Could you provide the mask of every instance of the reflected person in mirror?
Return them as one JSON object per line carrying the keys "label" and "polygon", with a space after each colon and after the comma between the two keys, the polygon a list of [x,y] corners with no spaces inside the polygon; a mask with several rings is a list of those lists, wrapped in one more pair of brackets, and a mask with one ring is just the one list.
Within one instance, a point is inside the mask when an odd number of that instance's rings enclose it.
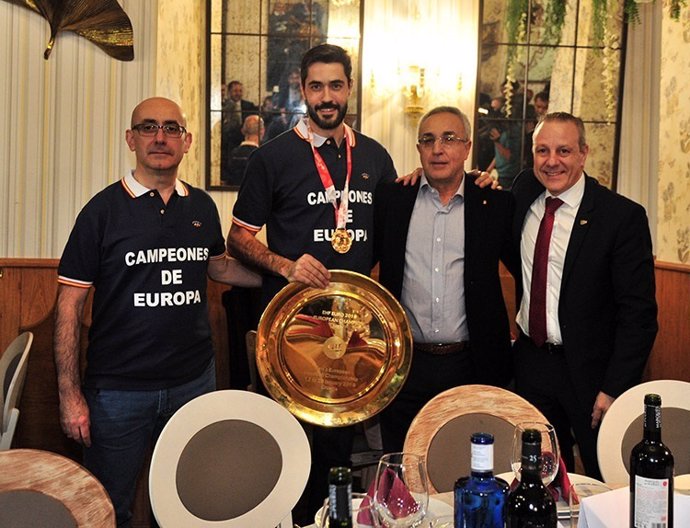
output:
{"label": "reflected person in mirror", "polygon": [[[301,87],[307,107],[307,116],[295,126],[257,149],[249,160],[245,176],[233,212],[233,218],[227,241],[229,249],[234,256],[263,270],[262,300],[264,307],[287,282],[297,281],[318,288],[328,287],[330,277],[329,269],[342,269],[369,275],[373,259],[374,193],[379,182],[395,180],[396,174],[391,157],[379,143],[349,127],[344,121],[353,84],[351,59],[342,47],[322,43],[306,52],[301,61]],[[327,491],[327,478],[330,467],[349,466],[354,434],[352,427],[334,428],[314,427],[312,447],[313,464],[308,487],[310,513],[320,508]],[[258,240],[255,235],[266,225],[267,246]],[[339,237],[333,237],[335,229],[342,230]],[[350,242],[339,246],[338,241]]]}
{"label": "reflected person in mirror", "polygon": [[244,139],[240,145],[236,147],[231,151],[229,156],[224,156],[223,161],[222,182],[227,185],[232,185],[239,186],[243,179],[249,157],[259,146],[263,138],[265,129],[263,119],[257,115],[251,115],[246,118],[242,127],[242,131]]}
{"label": "reflected person in mirror", "polygon": [[[176,102],[155,96],[136,105],[124,138],[136,158],[136,168],[94,196],[80,212],[59,263],[54,348],[60,406],[60,422],[65,435],[83,445],[83,464],[99,479],[113,500],[118,526],[129,526],[136,483],[147,453],[171,415],[192,398],[215,389],[215,367],[206,295],[208,277],[230,284],[256,287],[261,279],[226,254],[218,211],[210,196],[178,178],[178,169],[191,144],[193,135],[186,129],[186,119]],[[84,316],[84,307],[91,288],[94,292],[85,375],[81,377],[79,336]]]}
{"label": "reflected person in mirror", "polygon": [[244,88],[242,83],[236,79],[227,84],[226,97],[223,102],[222,111],[222,135],[221,144],[223,157],[227,156],[231,151],[243,141],[242,126],[246,118],[250,115],[259,114],[259,109],[253,102],[243,99],[244,93]]}

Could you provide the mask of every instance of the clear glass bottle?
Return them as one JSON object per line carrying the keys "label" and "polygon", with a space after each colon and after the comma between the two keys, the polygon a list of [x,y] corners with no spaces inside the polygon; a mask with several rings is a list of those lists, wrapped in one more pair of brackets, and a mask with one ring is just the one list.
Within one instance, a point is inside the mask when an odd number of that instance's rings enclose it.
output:
{"label": "clear glass bottle", "polygon": [[329,528],[352,528],[352,476],[351,469],[347,467],[334,467],[330,469],[328,480],[329,492]]}
{"label": "clear glass bottle", "polygon": [[505,520],[505,507],[509,486],[504,480],[495,478],[493,474],[493,450],[494,438],[492,434],[479,432],[471,435],[471,474],[458,480],[454,486],[455,528],[503,528]]}
{"label": "clear glass bottle", "polygon": [[541,478],[541,435],[539,431],[534,429],[526,429],[522,434],[521,480],[518,486],[509,494],[507,504],[506,528],[557,528],[557,510],[554,498],[544,485]]}
{"label": "clear glass bottle", "polygon": [[630,460],[630,518],[629,527],[634,528],[673,528],[673,482],[674,460],[670,450],[661,440],[661,397],[656,394],[647,394],[644,399],[644,427],[643,440],[632,449]]}

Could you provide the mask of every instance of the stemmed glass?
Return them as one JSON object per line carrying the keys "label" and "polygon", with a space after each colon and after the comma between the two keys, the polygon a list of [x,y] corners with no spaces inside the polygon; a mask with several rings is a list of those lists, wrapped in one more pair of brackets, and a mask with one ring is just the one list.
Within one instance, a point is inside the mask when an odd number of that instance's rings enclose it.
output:
{"label": "stemmed glass", "polygon": [[520,480],[521,476],[522,442],[522,433],[527,429],[537,429],[541,434],[541,475],[543,484],[547,486],[552,483],[558,472],[560,456],[557,438],[554,427],[551,424],[539,422],[521,422],[516,427],[513,438],[511,461],[511,466],[517,479]]}
{"label": "stemmed glass", "polygon": [[428,504],[428,487],[423,457],[408,453],[393,453],[385,455],[380,459],[377,470],[375,484],[374,501],[381,526],[387,528],[404,528],[420,526],[426,515]]}

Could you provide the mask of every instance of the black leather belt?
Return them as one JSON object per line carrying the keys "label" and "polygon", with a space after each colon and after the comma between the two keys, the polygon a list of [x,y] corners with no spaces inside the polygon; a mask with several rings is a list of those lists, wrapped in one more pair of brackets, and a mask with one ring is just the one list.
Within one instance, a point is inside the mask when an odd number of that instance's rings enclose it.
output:
{"label": "black leather belt", "polygon": [[444,355],[457,354],[469,349],[470,341],[462,341],[462,342],[439,344],[414,342],[414,349],[426,353],[434,355]]}
{"label": "black leather belt", "polygon": [[562,354],[564,351],[564,346],[561,344],[545,343],[540,346],[536,345],[532,339],[524,333],[520,332],[520,340],[524,341],[528,343],[533,347],[546,352],[551,355]]}

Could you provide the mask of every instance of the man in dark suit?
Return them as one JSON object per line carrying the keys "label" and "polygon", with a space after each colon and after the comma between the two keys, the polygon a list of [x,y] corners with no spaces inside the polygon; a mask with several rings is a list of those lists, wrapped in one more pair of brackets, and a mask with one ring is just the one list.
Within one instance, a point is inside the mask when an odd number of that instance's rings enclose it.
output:
{"label": "man in dark suit", "polygon": [[255,104],[250,101],[243,99],[243,86],[241,82],[237,80],[233,80],[228,84],[227,97],[223,102],[222,113],[222,156],[229,156],[232,149],[240,145],[244,138],[242,131],[242,127],[244,122],[249,115],[259,115],[259,109]]}
{"label": "man in dark suit", "polygon": [[469,120],[455,107],[437,107],[426,114],[420,121],[417,146],[424,171],[420,180],[411,187],[393,183],[380,186],[375,196],[375,253],[380,266],[379,280],[403,305],[410,321],[415,342],[411,371],[401,392],[381,414],[381,426],[384,452],[401,451],[411,421],[424,404],[437,394],[454,386],[473,383],[504,385],[509,381],[511,364],[509,324],[498,272],[499,258],[512,269],[518,268],[516,251],[511,255],[510,231],[513,213],[513,201],[510,193],[480,189],[469,181],[463,167],[471,148]]}
{"label": "man in dark suit", "polygon": [[[639,382],[657,332],[654,270],[651,241],[646,213],[641,206],[603,187],[594,179],[584,174],[584,165],[589,150],[582,120],[566,113],[551,113],[536,126],[533,139],[534,169],[524,171],[516,178],[513,188],[516,206],[513,235],[520,242],[523,293],[517,320],[521,333],[514,347],[516,391],[538,407],[555,427],[566,466],[574,470],[572,431],[577,442],[586,474],[600,479],[596,450],[598,427],[603,415],[617,396]],[[551,209],[551,237],[541,236],[542,224],[546,224]],[[545,278],[544,287],[539,287],[539,275]]]}

